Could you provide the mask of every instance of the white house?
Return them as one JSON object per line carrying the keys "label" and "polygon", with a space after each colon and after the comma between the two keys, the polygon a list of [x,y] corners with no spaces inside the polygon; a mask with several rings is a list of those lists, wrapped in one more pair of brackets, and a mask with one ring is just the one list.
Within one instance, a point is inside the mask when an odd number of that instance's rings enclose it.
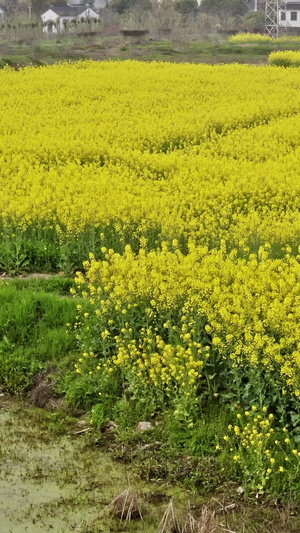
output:
{"label": "white house", "polygon": [[63,6],[52,6],[44,13],[41,16],[44,27],[44,33],[54,33],[63,32],[66,28],[69,25],[75,20],[80,21],[83,19],[99,19],[100,17],[98,13],[87,5],[67,5]]}
{"label": "white house", "polygon": [[279,13],[279,22],[280,26],[288,28],[300,28],[300,3],[292,0],[286,2],[286,6],[285,10],[280,8]]}

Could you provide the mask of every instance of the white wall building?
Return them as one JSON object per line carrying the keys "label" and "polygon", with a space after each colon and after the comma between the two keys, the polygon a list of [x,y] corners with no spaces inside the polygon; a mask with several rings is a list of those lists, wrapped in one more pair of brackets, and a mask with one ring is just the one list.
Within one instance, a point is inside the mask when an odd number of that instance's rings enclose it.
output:
{"label": "white wall building", "polygon": [[286,9],[284,10],[279,10],[279,22],[280,26],[288,28],[299,28],[300,30],[300,2],[291,1],[287,1],[286,4]]}
{"label": "white wall building", "polygon": [[41,16],[44,27],[44,33],[54,33],[63,32],[69,24],[70,25],[74,20],[89,19],[99,19],[100,17],[98,13],[94,10],[88,6],[84,5],[69,5],[60,7],[56,6],[53,6],[44,13]]}

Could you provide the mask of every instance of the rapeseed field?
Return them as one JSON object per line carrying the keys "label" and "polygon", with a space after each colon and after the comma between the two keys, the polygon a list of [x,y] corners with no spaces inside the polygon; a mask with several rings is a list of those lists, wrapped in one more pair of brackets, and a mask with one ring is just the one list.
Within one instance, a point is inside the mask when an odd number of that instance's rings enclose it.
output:
{"label": "rapeseed field", "polygon": [[73,371],[82,392],[92,386],[100,399],[94,411],[103,421],[133,405],[147,417],[168,412],[196,449],[202,449],[197,436],[214,418],[220,422],[204,453],[214,455],[234,476],[256,491],[296,490],[299,484],[300,402],[300,117],[300,78],[297,69],[227,65],[207,65],[125,62],[94,63],[90,61],[14,71],[7,68],[0,72],[1,121],[0,138],[0,268],[7,271],[60,269],[71,272],[77,270],[75,297],[79,298],[76,323],[71,325],[82,353]]}
{"label": "rapeseed field", "polygon": [[287,50],[285,51],[275,51],[270,54],[268,60],[271,65],[287,67],[299,67],[300,65],[300,55],[299,51]]}
{"label": "rapeseed field", "polygon": [[274,43],[272,44],[281,43],[279,44],[286,43],[299,43],[299,36],[295,35],[282,35],[277,39],[275,39],[269,35],[262,34],[256,33],[239,33],[229,37],[229,42],[240,43]]}

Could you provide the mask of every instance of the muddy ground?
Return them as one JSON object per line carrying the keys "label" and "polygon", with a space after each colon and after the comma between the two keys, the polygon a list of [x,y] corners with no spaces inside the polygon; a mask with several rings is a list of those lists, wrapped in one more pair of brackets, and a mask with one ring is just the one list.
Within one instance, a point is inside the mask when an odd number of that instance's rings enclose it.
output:
{"label": "muddy ground", "polygon": [[89,446],[84,430],[87,423],[86,419],[74,419],[60,415],[63,421],[58,425],[58,413],[47,413],[40,409],[33,409],[18,401],[9,401],[1,397],[0,405],[0,533],[26,533],[47,532],[60,533],[72,531],[112,532],[125,530],[125,523],[112,513],[114,505],[103,511],[130,484],[133,492],[139,494],[139,505],[142,513],[146,509],[143,523],[139,518],[130,523],[130,531],[155,531],[172,492],[154,484],[147,486],[131,475],[124,465],[113,462],[109,455],[95,446]]}
{"label": "muddy ground", "polygon": [[[202,496],[197,491],[187,490],[176,484],[161,480],[150,482],[142,481],[135,464],[124,464],[113,459],[105,440],[105,435],[92,432],[88,416],[76,418],[65,410],[37,408],[26,402],[10,398],[0,393],[0,533],[33,533],[44,532],[63,533],[74,532],[91,533],[138,532],[155,533],[300,533],[300,518],[297,506],[274,500],[257,500],[253,497],[246,500],[242,494],[238,494],[234,486],[222,487],[212,495]],[[162,521],[170,509],[166,521]],[[174,523],[174,508],[177,516]],[[124,493],[130,486],[130,493]]]}

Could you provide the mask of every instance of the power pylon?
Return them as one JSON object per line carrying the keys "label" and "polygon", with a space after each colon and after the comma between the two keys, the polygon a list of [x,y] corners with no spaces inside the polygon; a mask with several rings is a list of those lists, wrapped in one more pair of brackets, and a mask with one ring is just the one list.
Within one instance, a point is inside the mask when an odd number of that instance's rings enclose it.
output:
{"label": "power pylon", "polygon": [[[286,1],[284,0],[267,0],[265,8],[265,34],[275,39],[286,32]],[[280,26],[279,14],[281,12],[281,19],[285,24]]]}

